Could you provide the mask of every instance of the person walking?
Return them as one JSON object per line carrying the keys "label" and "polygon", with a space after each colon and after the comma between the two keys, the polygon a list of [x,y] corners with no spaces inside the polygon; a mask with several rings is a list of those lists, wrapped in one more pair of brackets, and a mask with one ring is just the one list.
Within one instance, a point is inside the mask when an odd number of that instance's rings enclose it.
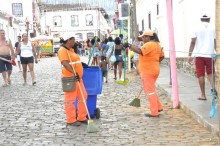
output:
{"label": "person walking", "polygon": [[0,59],[0,74],[1,72],[4,80],[4,84],[1,86],[5,87],[11,84],[11,80],[10,78],[12,71],[12,64],[9,62],[5,61],[5,59],[9,60],[9,61],[13,60],[13,61],[15,60],[15,56],[13,48],[10,40],[6,40],[5,33],[6,32],[2,29],[0,29],[0,57],[4,59]]}
{"label": "person walking", "polygon": [[[67,125],[77,126],[81,126],[81,122],[83,123],[87,123],[87,112],[85,106],[86,103],[82,103],[87,101],[87,96],[88,96],[85,88],[83,82],[82,78],[83,74],[83,69],[82,64],[79,56],[76,52],[75,54],[73,47],[75,42],[75,38],[73,36],[69,35],[63,35],[61,39],[62,44],[58,52],[58,56],[59,60],[63,67],[62,68],[62,78],[65,77],[69,77],[76,76],[75,77],[79,82],[79,84],[76,83],[76,87],[74,91],[68,92],[64,92],[65,111],[66,117]],[[77,115],[76,113],[76,109],[73,103],[77,100],[75,99],[78,98],[78,106]],[[77,74],[75,76],[74,72],[74,69]],[[81,94],[80,89],[81,88],[83,95]]]}
{"label": "person walking", "polygon": [[102,55],[105,56],[106,56],[106,52],[108,40],[109,39],[105,38],[102,44],[103,52],[102,50]]}
{"label": "person walking", "polygon": [[119,74],[119,80],[123,81],[122,77],[121,79],[122,71],[123,61],[123,57],[122,52],[124,48],[123,47],[122,42],[121,44],[121,39],[118,37],[116,37],[114,43],[115,41],[115,52],[116,62],[113,64],[114,68],[114,74],[115,78],[113,79],[117,80],[117,70]]}
{"label": "person walking", "polygon": [[27,33],[23,33],[25,34],[22,34],[22,42],[19,43],[18,48],[16,52],[16,54],[18,54],[20,53],[21,62],[23,70],[23,76],[24,82],[23,84],[24,86],[27,85],[27,66],[28,66],[32,80],[32,84],[33,86],[36,85],[34,70],[34,60],[35,58],[35,63],[38,63],[37,59],[36,52],[34,45],[28,40],[28,36]]}
{"label": "person walking", "polygon": [[106,50],[106,56],[109,67],[109,68],[113,69],[113,64],[111,64],[111,62],[109,60],[114,50],[115,45],[114,42],[113,38],[111,37],[112,36],[108,37],[108,40]]}
{"label": "person walking", "polygon": [[164,58],[164,54],[162,49],[159,43],[159,40],[155,32],[154,34],[152,30],[146,30],[140,37],[142,38],[144,45],[139,49],[134,45],[131,46],[130,49],[135,52],[139,54],[139,70],[142,82],[142,85],[145,93],[148,97],[148,99],[150,106],[150,113],[146,113],[145,116],[148,117],[159,117],[159,112],[163,110],[163,108],[161,104],[158,96],[156,93],[155,83],[159,75],[160,71],[160,61]]}
{"label": "person walking", "polygon": [[[192,53],[194,53],[195,58],[196,76],[197,76],[201,92],[201,94],[199,98],[198,96],[198,100],[206,100],[205,85],[205,71],[207,74],[208,80],[212,86],[212,61],[211,54],[215,54],[216,44],[216,39],[215,29],[214,27],[210,25],[210,17],[203,15],[201,18],[201,24],[198,26],[196,28],[192,36],[190,45],[189,50],[188,59],[188,63],[192,65],[193,63]],[[195,47],[195,51],[194,49]]]}
{"label": "person walking", "polygon": [[100,69],[101,67],[102,75],[102,79],[104,83],[104,77],[105,79],[105,83],[108,83],[108,62],[106,61],[106,57],[105,56],[101,56],[101,62],[99,64]]}
{"label": "person walking", "polygon": [[[99,38],[95,36],[91,41],[91,43],[94,48],[92,48],[92,52],[90,52],[94,54],[92,54],[93,56],[92,65],[95,66],[99,66],[99,63],[101,59],[101,53],[102,55],[101,51],[102,53],[102,48],[100,44],[100,39]],[[96,41],[96,45],[95,43]]]}
{"label": "person walking", "polygon": [[[139,54],[135,52],[134,51],[133,61],[135,65],[136,69],[137,76],[138,74],[139,76],[139,70],[138,66],[139,62]],[[142,41],[141,43],[142,39],[140,37],[136,37],[135,41],[134,41],[133,45],[136,46],[137,49],[140,49],[142,45]]]}
{"label": "person walking", "polygon": [[81,57],[82,53],[82,44],[79,40],[78,45],[78,53]]}
{"label": "person walking", "polygon": [[35,45],[36,52],[37,54],[37,58],[39,62],[40,60],[41,45],[39,43],[39,41],[37,41]]}
{"label": "person walking", "polygon": [[[19,69],[20,72],[22,72],[21,67],[20,56],[20,52],[16,57]],[[18,40],[15,44],[15,53],[17,50],[18,46],[21,41],[21,36],[18,36],[17,38]]]}

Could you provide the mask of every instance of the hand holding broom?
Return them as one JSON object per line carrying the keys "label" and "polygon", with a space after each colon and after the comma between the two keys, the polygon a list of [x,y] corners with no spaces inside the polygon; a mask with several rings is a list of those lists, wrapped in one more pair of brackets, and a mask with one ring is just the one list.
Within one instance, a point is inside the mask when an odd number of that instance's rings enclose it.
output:
{"label": "hand holding broom", "polygon": [[141,90],[139,92],[138,96],[132,100],[129,104],[130,106],[139,107],[140,107],[140,95],[143,89],[142,87]]}

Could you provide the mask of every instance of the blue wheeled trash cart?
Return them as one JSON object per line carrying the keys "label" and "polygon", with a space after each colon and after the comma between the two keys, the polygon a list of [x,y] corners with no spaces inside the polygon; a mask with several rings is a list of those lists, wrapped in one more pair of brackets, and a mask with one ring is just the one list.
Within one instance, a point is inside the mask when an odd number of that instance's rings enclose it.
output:
{"label": "blue wheeled trash cart", "polygon": [[[100,109],[96,107],[97,101],[97,94],[101,94],[102,90],[102,74],[101,69],[97,66],[92,67],[88,66],[84,67],[83,66],[84,71],[83,78],[83,82],[88,95],[87,101],[87,105],[89,113],[91,118],[94,118],[99,119],[100,117]],[[77,103],[78,101],[77,101],[74,103],[77,110]]]}

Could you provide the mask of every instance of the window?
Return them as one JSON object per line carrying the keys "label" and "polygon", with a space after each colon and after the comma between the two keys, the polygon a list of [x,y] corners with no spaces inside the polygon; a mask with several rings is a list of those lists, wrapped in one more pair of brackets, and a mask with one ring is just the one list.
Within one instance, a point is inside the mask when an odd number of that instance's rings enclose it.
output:
{"label": "window", "polygon": [[78,41],[82,41],[83,40],[83,36],[82,33],[76,33],[75,36],[76,34],[76,38]]}
{"label": "window", "polygon": [[148,24],[150,30],[151,28],[151,13],[148,14],[148,18],[149,26]]}
{"label": "window", "polygon": [[144,28],[144,18],[142,21],[142,30],[146,30]]}
{"label": "window", "polygon": [[23,17],[23,14],[22,3],[12,3],[12,14],[17,17]]}
{"label": "window", "polygon": [[78,16],[76,15],[71,15],[71,26],[79,26]]}
{"label": "window", "polygon": [[87,39],[91,39],[94,38],[94,33],[90,32],[91,33],[87,33]]}
{"label": "window", "polygon": [[159,4],[157,4],[157,15],[159,15]]}
{"label": "window", "polygon": [[61,16],[54,16],[53,19],[53,23],[55,27],[61,27],[62,25],[62,21]]}
{"label": "window", "polygon": [[87,14],[86,17],[86,26],[93,26],[93,15],[89,14]]}

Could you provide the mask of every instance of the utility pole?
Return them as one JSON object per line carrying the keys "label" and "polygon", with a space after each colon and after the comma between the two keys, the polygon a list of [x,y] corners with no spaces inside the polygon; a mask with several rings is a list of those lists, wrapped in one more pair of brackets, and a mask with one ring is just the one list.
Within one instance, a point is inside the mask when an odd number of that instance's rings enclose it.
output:
{"label": "utility pole", "polygon": [[173,107],[175,108],[179,108],[179,100],[178,83],[177,77],[176,64],[176,60],[175,47],[174,34],[173,19],[172,4],[172,0],[166,0],[167,12],[167,18],[169,34],[169,38],[170,54],[171,71],[172,79],[172,91]]}
{"label": "utility pole", "polygon": [[139,35],[139,34],[137,22],[136,8],[136,0],[132,0],[133,4],[133,21],[132,21],[134,28],[133,33],[134,31],[134,35],[132,36],[132,40],[136,39],[134,37],[140,36]]}
{"label": "utility pole", "polygon": [[[220,14],[219,16],[220,8],[220,1],[216,0],[216,15],[215,13],[216,17],[215,16],[216,20],[216,52],[218,56],[220,54]],[[218,97],[220,97],[220,58],[218,57],[216,59],[216,68],[217,66],[216,73],[216,85],[215,89],[216,87]],[[218,118],[220,118],[220,101],[218,98]],[[219,125],[219,132],[218,136],[220,137],[220,122]]]}
{"label": "utility pole", "polygon": [[[131,21],[131,13],[132,9],[131,4],[131,0],[128,0],[128,7],[129,5],[128,12],[128,43],[132,43],[131,34],[132,31],[131,30],[132,26],[130,25],[132,24]],[[130,55],[130,49],[128,49],[128,69],[129,73],[131,70]]]}

